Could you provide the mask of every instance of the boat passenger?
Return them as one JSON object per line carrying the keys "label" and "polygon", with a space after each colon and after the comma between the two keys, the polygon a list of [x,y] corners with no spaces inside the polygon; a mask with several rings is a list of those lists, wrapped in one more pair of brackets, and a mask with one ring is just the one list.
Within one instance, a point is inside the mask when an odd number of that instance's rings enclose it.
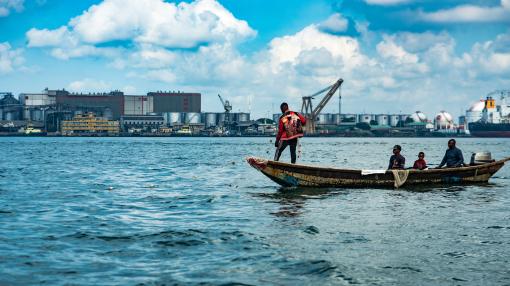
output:
{"label": "boat passenger", "polygon": [[451,168],[460,167],[464,166],[464,160],[463,155],[461,150],[456,147],[456,143],[455,139],[450,139],[448,142],[448,148],[446,151],[442,161],[438,167],[438,168],[442,168],[446,163],[446,168]]}
{"label": "boat passenger", "polygon": [[393,148],[393,154],[390,158],[388,169],[404,169],[405,163],[405,158],[400,154],[401,150],[401,146],[399,145],[395,145]]}
{"label": "boat passenger", "polygon": [[424,152],[419,152],[418,156],[418,160],[415,161],[413,167],[413,169],[423,170],[428,168],[426,161],[424,159],[425,155]]}
{"label": "boat passenger", "polygon": [[296,149],[298,142],[298,138],[303,137],[304,133],[303,131],[303,127],[306,123],[305,117],[298,113],[293,111],[289,110],[288,104],[284,102],[279,106],[283,114],[280,116],[279,121],[278,132],[276,137],[275,146],[277,148],[275,156],[275,161],[278,161],[282,153],[288,145],[290,147],[291,159],[291,163],[295,164],[296,160]]}

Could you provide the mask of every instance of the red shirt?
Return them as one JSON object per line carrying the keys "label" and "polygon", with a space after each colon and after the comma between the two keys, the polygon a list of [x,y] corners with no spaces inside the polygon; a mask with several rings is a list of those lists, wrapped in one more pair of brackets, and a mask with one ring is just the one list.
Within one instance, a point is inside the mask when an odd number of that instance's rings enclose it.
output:
{"label": "red shirt", "polygon": [[276,141],[278,141],[283,140],[283,141],[292,139],[303,136],[303,133],[297,134],[293,136],[292,135],[290,139],[285,129],[283,119],[284,115],[294,114],[298,116],[300,121],[303,127],[306,123],[306,118],[300,114],[296,112],[291,111],[287,111],[280,117],[279,122],[278,133],[276,137]]}
{"label": "red shirt", "polygon": [[422,170],[427,168],[427,164],[425,160],[423,159],[419,159],[414,162],[413,169],[417,169]]}

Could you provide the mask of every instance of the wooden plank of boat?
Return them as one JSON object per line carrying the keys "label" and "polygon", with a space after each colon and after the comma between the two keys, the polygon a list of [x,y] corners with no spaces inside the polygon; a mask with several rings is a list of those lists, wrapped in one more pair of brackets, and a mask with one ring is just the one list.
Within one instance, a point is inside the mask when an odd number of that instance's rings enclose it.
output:
{"label": "wooden plank of boat", "polygon": [[254,157],[250,157],[245,160],[253,167],[261,172],[275,182],[286,187],[298,186],[303,187],[398,187],[402,185],[439,184],[459,184],[480,183],[487,182],[510,158],[480,165],[455,168],[451,168],[420,170],[388,170],[380,173],[374,172],[366,174],[360,170],[331,168],[292,164],[274,161]]}

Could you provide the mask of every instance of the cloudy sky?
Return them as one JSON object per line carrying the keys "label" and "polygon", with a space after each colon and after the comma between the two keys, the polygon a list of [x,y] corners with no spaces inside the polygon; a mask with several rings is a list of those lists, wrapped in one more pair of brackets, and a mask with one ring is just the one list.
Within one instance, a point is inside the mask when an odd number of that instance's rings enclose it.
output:
{"label": "cloudy sky", "polygon": [[[345,81],[342,89],[344,113],[409,113],[420,109],[430,116],[444,109],[457,116],[472,103],[494,89],[510,88],[510,0],[347,0],[343,1],[323,0],[201,0],[177,2],[158,0],[106,0],[102,1],[32,0],[0,0],[0,90],[18,93],[63,88],[76,92],[122,90],[130,94],[142,94],[155,90],[182,90],[202,93],[204,111],[222,111],[217,93],[231,100],[235,111],[252,111],[255,117],[265,116],[276,111],[283,100],[299,111],[302,96],[311,94],[329,85],[341,77]],[[326,111],[338,113],[338,98],[331,101]]]}

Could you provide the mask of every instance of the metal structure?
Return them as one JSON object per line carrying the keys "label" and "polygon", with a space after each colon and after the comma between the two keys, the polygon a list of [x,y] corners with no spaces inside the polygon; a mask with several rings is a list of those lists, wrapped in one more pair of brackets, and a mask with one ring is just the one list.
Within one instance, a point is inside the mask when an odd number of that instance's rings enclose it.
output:
{"label": "metal structure", "polygon": [[[301,112],[306,115],[308,123],[305,126],[306,132],[311,134],[315,133],[316,129],[317,120],[319,115],[329,101],[337,90],[339,89],[343,82],[343,79],[338,79],[334,84],[323,89],[309,96],[302,97],[302,105]],[[312,101],[315,97],[323,93],[328,90],[329,90],[319,103],[315,108],[313,108]]]}
{"label": "metal structure", "polygon": [[230,113],[232,109],[232,106],[228,100],[223,100],[223,99],[219,93],[218,96],[224,108],[225,112],[225,116],[223,124],[228,127],[231,123]]}

